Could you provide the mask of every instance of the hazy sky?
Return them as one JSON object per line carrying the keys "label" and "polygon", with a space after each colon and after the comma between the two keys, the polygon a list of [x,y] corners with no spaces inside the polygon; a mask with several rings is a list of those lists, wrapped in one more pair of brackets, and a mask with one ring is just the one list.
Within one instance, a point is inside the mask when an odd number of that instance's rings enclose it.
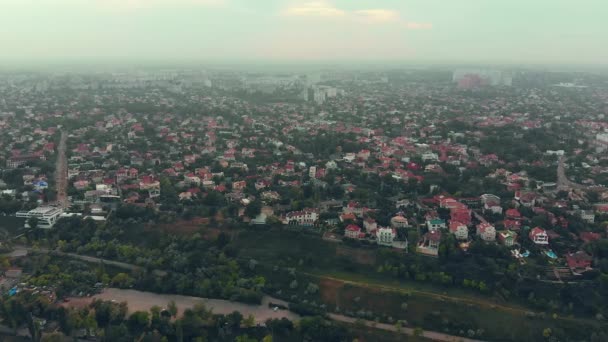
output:
{"label": "hazy sky", "polygon": [[398,61],[604,64],[608,64],[608,0],[292,0],[0,0],[0,60],[26,60],[93,59],[238,61],[243,60],[328,61],[343,60],[360,61],[385,60]]}

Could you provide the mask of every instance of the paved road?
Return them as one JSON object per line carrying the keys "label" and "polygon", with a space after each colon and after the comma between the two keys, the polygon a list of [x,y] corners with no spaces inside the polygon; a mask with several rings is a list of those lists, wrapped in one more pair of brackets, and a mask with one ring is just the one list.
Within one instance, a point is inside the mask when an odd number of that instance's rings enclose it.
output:
{"label": "paved road", "polygon": [[[372,327],[383,330],[394,332],[398,332],[406,335],[413,336],[415,335],[414,330],[415,329],[403,327],[399,330],[393,325],[382,323],[377,323],[373,321],[365,320],[359,320],[355,318],[336,314],[329,314],[329,317],[333,320],[349,323],[353,324],[358,321],[363,323],[365,326]],[[471,339],[463,337],[446,334],[438,332],[430,331],[423,331],[421,336],[435,341],[450,342],[481,342],[483,341]]]}
{"label": "paved road", "polygon": [[64,131],[62,131],[59,145],[57,150],[56,171],[55,177],[56,183],[57,199],[57,203],[63,208],[68,208],[69,204],[67,195],[68,175],[67,164],[66,149],[67,133]]}
{"label": "paved road", "polygon": [[565,173],[565,165],[564,167],[565,159],[564,155],[559,157],[557,172],[557,185],[558,189],[575,189],[580,190],[601,191],[607,188],[600,186],[588,186],[580,184],[570,181]]}

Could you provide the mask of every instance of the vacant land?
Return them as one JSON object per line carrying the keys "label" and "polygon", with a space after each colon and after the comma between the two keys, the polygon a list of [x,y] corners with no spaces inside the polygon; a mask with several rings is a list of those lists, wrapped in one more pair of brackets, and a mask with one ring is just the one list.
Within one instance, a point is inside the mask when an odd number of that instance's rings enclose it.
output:
{"label": "vacant land", "polygon": [[153,306],[166,307],[170,301],[174,301],[178,307],[179,313],[183,313],[186,309],[191,308],[198,304],[203,304],[207,309],[211,309],[215,314],[227,314],[238,311],[246,317],[249,315],[253,315],[258,323],[264,322],[268,319],[278,318],[279,319],[284,317],[293,320],[298,320],[300,316],[287,310],[279,310],[275,311],[268,307],[269,302],[286,304],[279,300],[267,296],[263,298],[261,305],[253,305],[217,299],[210,299],[195,297],[177,295],[163,294],[133,290],[125,290],[113,288],[105,289],[101,294],[86,298],[72,298],[64,305],[78,307],[83,307],[89,304],[95,299],[99,299],[108,301],[127,302],[129,310],[129,312],[140,311],[149,311]]}
{"label": "vacant land", "polygon": [[351,258],[355,263],[366,265],[375,265],[376,261],[376,251],[350,247],[342,245],[338,245],[336,248],[336,256],[343,256]]}

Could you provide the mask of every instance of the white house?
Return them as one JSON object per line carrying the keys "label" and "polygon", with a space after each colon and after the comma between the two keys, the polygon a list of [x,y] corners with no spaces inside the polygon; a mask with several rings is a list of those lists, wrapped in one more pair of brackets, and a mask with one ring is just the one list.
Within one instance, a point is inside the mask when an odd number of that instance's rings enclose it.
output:
{"label": "white house", "polygon": [[370,232],[376,230],[377,228],[377,224],[375,220],[371,218],[367,218],[363,221],[363,225],[366,232]]}
{"label": "white house", "polygon": [[318,220],[319,216],[317,211],[313,209],[303,209],[305,210],[291,212],[286,214],[285,224],[293,224],[297,225],[310,226],[314,225],[317,220]]}
{"label": "white house", "polygon": [[450,221],[449,229],[452,234],[459,240],[467,240],[468,238],[468,229],[466,225],[460,222],[456,221]]}
{"label": "white house", "polygon": [[547,234],[545,230],[539,227],[535,227],[530,231],[529,236],[529,237],[535,244],[540,245],[548,245],[549,243],[549,239]]}
{"label": "white house", "polygon": [[496,238],[496,231],[494,226],[488,223],[484,222],[477,225],[477,227],[476,234],[481,237],[481,239],[487,242],[494,242]]}
{"label": "white house", "polygon": [[377,229],[376,234],[377,243],[380,245],[391,246],[396,236],[396,231],[392,228],[381,227]]}

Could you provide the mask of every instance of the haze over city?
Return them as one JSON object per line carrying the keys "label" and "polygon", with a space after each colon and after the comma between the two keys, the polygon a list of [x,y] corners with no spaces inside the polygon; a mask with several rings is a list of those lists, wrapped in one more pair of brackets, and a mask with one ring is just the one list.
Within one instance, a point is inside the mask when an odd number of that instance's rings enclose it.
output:
{"label": "haze over city", "polygon": [[225,62],[258,61],[297,62],[343,61],[366,62],[376,61],[444,63],[563,64],[590,65],[604,65],[608,59],[608,46],[603,44],[608,27],[604,17],[608,6],[603,0],[573,1],[559,0],[515,1],[363,0],[256,0],[1,0],[0,5],[0,43],[3,49],[0,58],[3,62],[110,61],[196,61]]}

